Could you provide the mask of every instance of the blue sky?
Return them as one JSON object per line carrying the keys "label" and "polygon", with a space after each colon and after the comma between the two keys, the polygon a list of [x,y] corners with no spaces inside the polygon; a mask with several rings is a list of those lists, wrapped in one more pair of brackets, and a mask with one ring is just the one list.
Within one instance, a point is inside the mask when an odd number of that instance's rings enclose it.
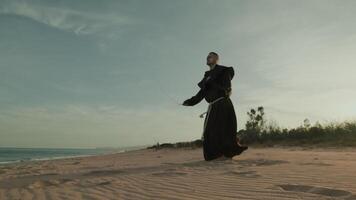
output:
{"label": "blue sky", "polygon": [[263,105],[270,123],[274,121],[283,127],[294,127],[300,125],[305,118],[309,118],[311,122],[355,119],[356,81],[356,61],[354,57],[356,50],[356,1],[304,0],[253,0],[249,1],[227,0],[190,0],[110,1],[71,0],[55,1],[32,1],[0,0],[0,146],[33,147],[86,147],[127,146],[192,140],[200,138],[204,121],[197,116],[208,108],[205,100],[192,108],[176,105],[198,92],[197,84],[207,69],[205,59],[208,51],[216,51],[221,55],[220,64],[234,67],[236,75],[232,82],[233,89],[232,98],[238,118],[238,129],[244,128],[247,109]]}

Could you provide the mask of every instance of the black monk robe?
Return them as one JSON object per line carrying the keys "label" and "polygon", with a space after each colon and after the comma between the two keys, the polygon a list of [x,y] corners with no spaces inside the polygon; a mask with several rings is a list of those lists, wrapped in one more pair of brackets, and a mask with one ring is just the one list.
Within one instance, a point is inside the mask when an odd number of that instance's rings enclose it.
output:
{"label": "black monk robe", "polygon": [[231,81],[234,76],[234,71],[233,67],[228,67],[217,64],[212,70],[206,71],[202,80],[198,84],[200,89],[197,94],[188,99],[183,102],[183,105],[189,106],[193,106],[205,99],[211,107],[209,108],[204,121],[203,142],[203,151],[205,160],[212,160],[222,156],[231,157],[238,155],[245,149],[236,143],[237,123],[236,115],[233,104],[229,96],[229,92],[231,92]]}

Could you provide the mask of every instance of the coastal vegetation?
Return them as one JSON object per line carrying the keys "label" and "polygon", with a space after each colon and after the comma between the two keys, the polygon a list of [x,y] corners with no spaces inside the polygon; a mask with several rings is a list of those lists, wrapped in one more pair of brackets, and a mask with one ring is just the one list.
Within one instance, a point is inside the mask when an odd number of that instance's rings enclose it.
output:
{"label": "coastal vegetation", "polygon": [[[237,135],[241,141],[240,143],[243,144],[255,146],[293,146],[316,147],[356,147],[356,121],[330,122],[321,124],[321,123],[317,121],[313,125],[308,118],[304,119],[300,126],[293,128],[283,128],[277,125],[276,121],[268,121],[265,117],[265,111],[263,106],[259,106],[258,108],[252,108],[247,112],[248,118],[244,129],[238,130]],[[202,147],[202,141],[198,138],[197,140],[185,142],[157,144],[147,148],[197,148]]]}

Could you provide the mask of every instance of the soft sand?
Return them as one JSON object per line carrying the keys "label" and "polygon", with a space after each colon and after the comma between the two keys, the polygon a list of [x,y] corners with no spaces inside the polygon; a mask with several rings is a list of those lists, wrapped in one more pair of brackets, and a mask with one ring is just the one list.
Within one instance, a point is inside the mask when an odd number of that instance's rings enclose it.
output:
{"label": "soft sand", "polygon": [[0,166],[0,199],[132,199],[136,200],[143,199],[295,199],[356,199],[356,149],[315,149],[311,150],[296,148],[261,148],[255,149],[251,148],[232,160],[204,161],[202,155],[202,149],[182,149],[140,150],[110,155],[24,163]]}

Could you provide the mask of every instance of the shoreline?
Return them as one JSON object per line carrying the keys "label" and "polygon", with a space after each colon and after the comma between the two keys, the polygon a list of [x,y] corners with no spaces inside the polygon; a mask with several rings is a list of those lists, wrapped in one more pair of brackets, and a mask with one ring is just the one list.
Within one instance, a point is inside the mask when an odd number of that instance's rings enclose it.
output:
{"label": "shoreline", "polygon": [[[0,162],[0,167],[5,166],[21,164],[27,164],[40,162],[45,161],[58,161],[79,158],[87,158],[94,157],[109,156],[113,155],[126,153],[131,152],[151,150],[154,151],[160,151],[164,150],[168,151],[181,150],[195,150],[200,149],[202,152],[202,147],[175,147],[151,148],[147,148],[148,146],[136,149],[129,149],[125,150],[125,149],[117,151],[111,151],[95,154],[88,154],[68,156],[61,156],[49,158],[38,158],[26,160],[6,161]],[[292,151],[305,151],[328,152],[326,151],[335,152],[356,152],[356,147],[352,147],[346,146],[348,147],[336,146],[327,146],[323,147],[317,146],[292,146],[276,145],[272,146],[256,145],[250,145],[249,148],[258,149],[276,149]]]}
{"label": "shoreline", "polygon": [[145,149],[145,147],[128,147],[127,149],[115,148],[94,148],[90,149],[84,148],[22,148],[4,147],[5,150],[5,148],[12,149],[42,149],[57,150],[55,149],[62,150],[104,150],[104,152],[100,152],[88,154],[75,155],[61,156],[46,157],[40,158],[33,158],[20,160],[6,161],[0,161],[0,166],[9,165],[14,165],[22,163],[24,164],[27,163],[45,161],[58,160],[62,160],[76,158],[80,158],[96,156],[102,156],[106,155],[123,153],[136,150]]}

